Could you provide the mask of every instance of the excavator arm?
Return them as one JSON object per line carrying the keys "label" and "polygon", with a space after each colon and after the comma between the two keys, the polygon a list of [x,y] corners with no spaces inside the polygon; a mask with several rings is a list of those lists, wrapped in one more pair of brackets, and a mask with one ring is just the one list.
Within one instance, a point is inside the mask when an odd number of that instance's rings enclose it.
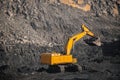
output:
{"label": "excavator arm", "polygon": [[95,37],[94,33],[93,33],[83,24],[82,26],[83,32],[81,32],[69,38],[68,42],[66,46],[66,55],[70,55],[72,48],[75,43],[76,42],[86,35],[88,35],[92,37]]}

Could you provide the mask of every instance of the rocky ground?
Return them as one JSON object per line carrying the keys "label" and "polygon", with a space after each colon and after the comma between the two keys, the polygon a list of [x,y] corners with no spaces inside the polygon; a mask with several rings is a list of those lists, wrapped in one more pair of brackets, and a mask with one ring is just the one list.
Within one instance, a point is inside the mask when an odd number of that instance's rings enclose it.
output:
{"label": "rocky ground", "polygon": [[[119,80],[120,78],[120,14],[120,0],[65,0],[0,0],[0,80]],[[90,30],[92,30],[96,35],[100,37],[103,44],[100,47],[96,46],[91,46],[85,43],[85,40],[89,38],[88,35],[76,43],[71,53],[78,59],[78,63],[83,67],[83,72],[71,72],[67,71],[63,73],[50,73],[46,71],[47,65],[40,65],[40,57],[39,57],[41,53],[50,52],[56,51],[57,52],[65,53],[64,48],[67,41],[70,36],[81,31],[81,24],[84,24],[88,26]]]}

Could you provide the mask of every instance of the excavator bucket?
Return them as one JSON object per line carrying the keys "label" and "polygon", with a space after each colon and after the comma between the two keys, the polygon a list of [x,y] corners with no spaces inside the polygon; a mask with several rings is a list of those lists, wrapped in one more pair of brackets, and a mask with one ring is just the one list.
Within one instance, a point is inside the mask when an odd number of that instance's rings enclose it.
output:
{"label": "excavator bucket", "polygon": [[102,44],[102,43],[99,37],[94,37],[89,39],[83,40],[89,45],[101,46]]}
{"label": "excavator bucket", "polygon": [[88,35],[92,36],[92,38],[85,40],[86,43],[90,45],[92,45],[101,46],[102,44],[99,37],[95,37],[94,33],[93,33],[88,29],[86,25],[83,24],[82,27],[83,31],[87,32]]}
{"label": "excavator bucket", "polygon": [[100,41],[100,37],[96,38],[93,42],[93,44],[95,44],[97,46],[101,46],[102,44],[101,39]]}

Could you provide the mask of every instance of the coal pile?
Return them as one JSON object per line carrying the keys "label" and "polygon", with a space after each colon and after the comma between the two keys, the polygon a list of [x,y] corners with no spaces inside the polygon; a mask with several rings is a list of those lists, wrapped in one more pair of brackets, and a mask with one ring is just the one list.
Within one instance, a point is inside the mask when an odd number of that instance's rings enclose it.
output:
{"label": "coal pile", "polygon": [[[120,78],[120,22],[120,0],[91,0],[93,1],[87,0],[0,0],[0,80],[49,80],[104,80],[119,80]],[[69,37],[81,31],[81,25],[84,24],[88,26],[88,28],[96,34],[96,36],[100,37],[102,44],[101,46],[89,45],[85,42],[89,37],[87,36],[82,39],[76,43],[73,48],[71,53],[78,59],[78,63],[83,67],[83,72],[69,72],[67,71],[63,73],[48,73],[46,70],[48,66],[46,65],[41,65],[39,59],[40,61],[40,54],[42,53],[55,51],[61,53],[65,53],[64,48]]]}

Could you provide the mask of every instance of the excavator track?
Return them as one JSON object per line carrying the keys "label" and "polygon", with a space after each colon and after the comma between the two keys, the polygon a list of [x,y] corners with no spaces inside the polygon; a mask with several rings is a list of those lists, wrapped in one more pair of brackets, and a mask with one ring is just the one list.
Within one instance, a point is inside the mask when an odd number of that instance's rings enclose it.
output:
{"label": "excavator track", "polygon": [[82,67],[78,64],[68,64],[66,65],[49,65],[47,72],[52,73],[65,72],[81,72],[82,71]]}
{"label": "excavator track", "polygon": [[81,66],[78,64],[69,64],[68,66],[67,64],[66,71],[69,72],[81,72],[82,70],[82,66]]}
{"label": "excavator track", "polygon": [[65,65],[49,65],[47,71],[47,72],[52,73],[65,72]]}

